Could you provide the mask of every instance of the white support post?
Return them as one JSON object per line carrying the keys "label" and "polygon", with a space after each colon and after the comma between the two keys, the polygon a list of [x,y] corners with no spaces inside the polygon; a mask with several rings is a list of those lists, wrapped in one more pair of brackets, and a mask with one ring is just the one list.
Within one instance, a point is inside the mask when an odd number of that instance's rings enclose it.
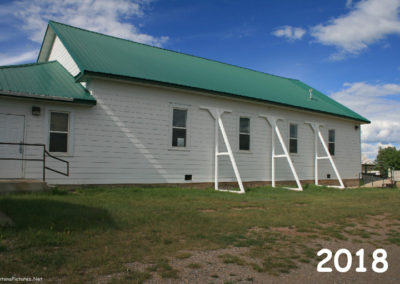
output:
{"label": "white support post", "polygon": [[[318,139],[317,135],[314,135],[314,154],[315,152],[314,159],[314,175],[315,185],[319,185],[318,176]],[[314,130],[314,134],[315,132],[314,126],[312,126]]]}
{"label": "white support post", "polygon": [[215,190],[218,190],[219,186],[218,179],[218,161],[219,143],[219,133],[217,120],[216,120],[217,118],[212,115],[216,121],[215,124],[215,147],[214,167],[214,186]]}
{"label": "white support post", "polygon": [[[329,186],[332,187],[337,187],[342,189],[345,188],[344,184],[337,168],[335,164],[327,146],[324,140],[320,130],[321,124],[314,122],[305,122],[310,125],[313,130],[314,134],[314,149],[315,153],[314,162],[314,173],[315,185],[319,185],[318,176],[318,160],[327,159],[329,160],[335,173],[340,185],[341,186]],[[327,156],[318,156],[318,137],[320,141]]]}
{"label": "white support post", "polygon": [[[271,177],[272,187],[276,187],[275,176],[275,158],[286,158],[296,182],[298,187],[296,188],[289,188],[287,189],[298,191],[302,191],[303,189],[298,177],[297,173],[290,157],[285,144],[283,140],[278,126],[277,125],[277,121],[283,119],[278,117],[263,115],[258,116],[265,118],[271,126],[272,133],[271,138],[272,136],[271,146],[272,144],[271,155]],[[277,155],[275,151],[275,134],[276,134],[285,154]]]}
{"label": "white support post", "polygon": [[[271,155],[271,159],[272,157],[271,164],[271,179],[272,187],[274,187],[276,186],[275,181],[275,145],[275,127],[271,124],[272,131],[271,135],[272,141],[271,146],[272,144]],[[265,117],[269,123],[268,117]]]}
{"label": "white support post", "polygon": [[[214,178],[215,190],[242,194],[246,192],[245,191],[243,185],[233,154],[221,117],[226,112],[232,112],[229,110],[219,109],[211,107],[205,107],[201,106],[200,109],[208,110],[211,115],[215,121],[215,145],[214,149],[215,153],[214,162]],[[218,156],[228,155],[230,159],[240,190],[239,191],[219,189],[218,172]],[[221,131],[223,138],[225,144],[228,152],[219,152],[219,130]]]}

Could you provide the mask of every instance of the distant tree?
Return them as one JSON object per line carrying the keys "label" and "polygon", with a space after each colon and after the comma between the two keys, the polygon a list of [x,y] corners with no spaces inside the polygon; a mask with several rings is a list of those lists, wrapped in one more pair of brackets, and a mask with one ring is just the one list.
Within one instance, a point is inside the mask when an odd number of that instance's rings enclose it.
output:
{"label": "distant tree", "polygon": [[376,163],[376,167],[380,172],[382,176],[387,177],[388,175],[388,168],[390,168],[396,170],[400,170],[400,150],[398,150],[394,147],[390,147],[384,148],[379,147],[378,156],[377,154]]}

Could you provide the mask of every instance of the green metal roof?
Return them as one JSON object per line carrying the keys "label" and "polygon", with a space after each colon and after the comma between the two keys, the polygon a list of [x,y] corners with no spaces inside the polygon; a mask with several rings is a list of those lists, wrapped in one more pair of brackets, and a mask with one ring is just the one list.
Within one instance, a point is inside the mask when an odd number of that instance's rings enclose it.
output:
{"label": "green metal roof", "polygon": [[96,100],[90,94],[80,83],[76,83],[72,75],[59,63],[55,61],[50,62],[8,66],[0,66],[0,95],[27,97],[38,99],[57,100],[68,101],[82,103],[95,104]]}
{"label": "green metal roof", "polygon": [[61,40],[81,71],[77,79],[82,79],[85,75],[91,73],[132,78],[177,86],[187,87],[214,92],[225,95],[231,95],[249,99],[263,101],[298,108],[330,114],[369,123],[367,119],[325,95],[315,90],[313,92],[313,99],[309,100],[309,91],[310,87],[300,81],[272,75],[202,58],[150,46],[89,31],[50,21],[49,26]]}

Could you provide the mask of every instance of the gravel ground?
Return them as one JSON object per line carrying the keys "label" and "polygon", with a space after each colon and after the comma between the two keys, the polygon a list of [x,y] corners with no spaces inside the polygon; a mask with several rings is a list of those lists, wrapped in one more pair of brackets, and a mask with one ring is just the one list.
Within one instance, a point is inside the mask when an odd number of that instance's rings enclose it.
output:
{"label": "gravel ground", "polygon": [[[192,256],[186,259],[181,260],[173,259],[169,262],[171,266],[179,271],[179,279],[163,279],[156,273],[152,273],[152,278],[144,283],[227,283],[225,282],[237,283],[325,283],[400,283],[400,247],[391,245],[384,247],[388,253],[388,258],[389,268],[386,272],[381,274],[373,272],[371,268],[372,258],[370,255],[377,248],[371,245],[357,244],[347,241],[340,242],[321,242],[322,246],[330,249],[334,252],[341,248],[348,248],[353,254],[353,264],[351,270],[345,273],[340,273],[334,270],[332,273],[325,273],[317,272],[317,262],[313,262],[308,264],[300,264],[298,269],[293,270],[288,274],[282,274],[278,276],[274,276],[267,273],[260,273],[254,270],[249,266],[245,265],[229,264],[224,263],[219,256],[225,254],[237,255],[244,259],[248,249],[246,248],[233,248],[209,251],[192,252]],[[368,271],[364,273],[355,272],[355,269],[358,264],[358,257],[354,256],[355,252],[361,248],[365,248],[365,265]],[[145,271],[146,265],[135,263],[127,265],[132,269],[140,271]],[[196,270],[187,266],[194,263],[198,263],[202,266]],[[333,259],[325,265],[328,267],[333,267]]]}
{"label": "gravel ground", "polygon": [[[149,284],[158,283],[400,283],[400,247],[386,242],[388,232],[399,234],[400,221],[388,221],[384,215],[369,218],[366,224],[358,224],[351,229],[362,229],[371,233],[371,237],[363,239],[356,235],[345,234],[346,240],[329,240],[317,239],[311,240],[306,244],[310,247],[315,247],[315,255],[321,247],[330,249],[334,254],[338,249],[347,248],[352,254],[353,261],[350,271],[343,273],[337,272],[334,267],[333,258],[323,267],[332,267],[334,272],[328,273],[317,272],[318,260],[313,260],[309,263],[298,263],[298,268],[292,270],[287,274],[282,274],[275,276],[265,272],[261,273],[254,270],[248,263],[260,263],[263,259],[254,259],[249,257],[250,248],[234,247],[224,249],[204,251],[189,251],[180,253],[188,257],[182,259],[174,258],[169,258],[169,265],[178,271],[178,279],[164,279],[156,272],[151,272],[152,277],[144,282]],[[376,273],[371,268],[373,251],[378,248],[386,249],[388,255],[387,259],[389,267],[385,273]],[[354,271],[359,263],[358,257],[354,254],[362,247],[365,251],[364,265],[368,270],[364,273]],[[135,263],[126,264],[128,269],[145,272],[152,264]],[[242,264],[224,263],[223,255],[237,256],[246,263]],[[293,229],[277,228],[270,228],[271,231],[284,233],[295,236]],[[341,266],[345,267],[345,258],[343,255],[339,260]],[[297,232],[299,237],[304,237],[304,233]]]}

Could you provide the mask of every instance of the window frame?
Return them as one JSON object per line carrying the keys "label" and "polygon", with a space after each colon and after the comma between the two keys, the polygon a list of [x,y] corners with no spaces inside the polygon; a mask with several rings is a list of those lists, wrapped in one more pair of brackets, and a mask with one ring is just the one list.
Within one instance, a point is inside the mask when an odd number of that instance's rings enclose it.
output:
{"label": "window frame", "polygon": [[[300,123],[292,121],[289,121],[288,124],[288,149],[289,155],[299,155],[299,127]],[[290,129],[291,125],[295,125],[297,128],[297,134],[296,138],[292,138],[291,136]],[[296,140],[297,142],[296,148],[296,152],[291,152],[291,148],[290,147],[291,140]]]}
{"label": "window frame", "polygon": [[[54,154],[58,156],[71,156],[72,154],[72,126],[71,128],[72,122],[72,112],[64,110],[56,109],[51,109],[46,112],[48,116],[47,121],[48,125],[47,130],[47,148],[49,152],[49,153]],[[67,151],[65,152],[56,152],[50,151],[50,134],[52,133],[66,133],[67,135]],[[55,131],[51,130],[51,114],[53,113],[63,113],[68,115],[68,122],[67,131]]]}
{"label": "window frame", "polygon": [[[190,137],[191,131],[190,132],[191,126],[191,106],[189,105],[177,103],[172,103],[172,102],[168,104],[170,109],[169,112],[169,121],[168,125],[169,125],[168,131],[169,135],[168,136],[167,149],[171,151],[190,151],[191,141]],[[173,130],[173,128],[178,128],[184,129],[181,127],[174,127],[173,124],[173,115],[174,109],[186,110],[186,146],[184,147],[172,146]]]}
{"label": "window frame", "polygon": [[[329,153],[331,156],[335,156],[336,152],[336,130],[334,129],[328,129],[328,149]],[[334,138],[333,141],[330,141],[330,133],[332,130],[334,134],[333,137]],[[331,150],[330,145],[332,144],[333,146],[333,153],[332,155]]]}
{"label": "window frame", "polygon": [[[238,142],[237,146],[238,152],[245,153],[251,153],[252,147],[252,137],[251,139],[252,133],[252,117],[249,115],[243,114],[239,114],[238,119]],[[241,118],[245,118],[249,119],[249,133],[244,133],[240,132],[240,122]],[[240,136],[242,135],[248,135],[249,137],[249,149],[240,149]]]}

